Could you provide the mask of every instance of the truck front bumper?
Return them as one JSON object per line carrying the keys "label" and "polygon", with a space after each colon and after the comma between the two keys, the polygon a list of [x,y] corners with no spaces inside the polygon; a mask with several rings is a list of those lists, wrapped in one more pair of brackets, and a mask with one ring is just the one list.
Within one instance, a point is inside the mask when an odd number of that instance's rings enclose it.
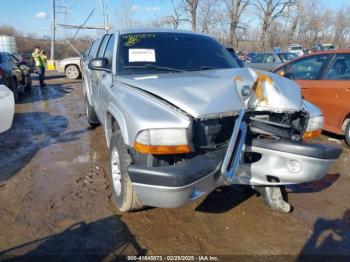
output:
{"label": "truck front bumper", "polygon": [[260,157],[253,162],[249,163],[244,162],[242,158],[238,168],[234,175],[234,178],[226,179],[226,174],[222,172],[221,167],[226,153],[226,149],[222,149],[197,156],[185,162],[179,163],[173,166],[161,167],[148,167],[131,165],[128,170],[130,178],[136,191],[144,204],[157,207],[178,207],[209,193],[219,186],[230,184],[240,184],[266,186],[293,184],[308,182],[318,180],[324,177],[327,173],[330,167],[339,157],[342,151],[340,147],[336,146],[302,142],[296,142],[284,140],[260,139],[254,139],[251,143],[247,143],[244,147],[244,153],[253,152]]}

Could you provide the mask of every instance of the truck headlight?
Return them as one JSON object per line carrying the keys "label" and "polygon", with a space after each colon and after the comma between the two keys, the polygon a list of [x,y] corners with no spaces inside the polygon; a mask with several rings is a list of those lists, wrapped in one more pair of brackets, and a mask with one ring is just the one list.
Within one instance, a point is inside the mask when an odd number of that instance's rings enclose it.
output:
{"label": "truck headlight", "polygon": [[323,115],[318,115],[320,116],[314,116],[309,118],[308,121],[307,127],[304,133],[303,138],[306,139],[310,139],[318,136],[321,134],[324,122],[324,118]]}
{"label": "truck headlight", "polygon": [[178,129],[166,128],[164,129],[151,129],[143,130],[137,135],[134,146],[134,149],[138,152],[146,154],[179,154],[192,152],[188,141],[187,129],[180,128]]}
{"label": "truck headlight", "polygon": [[305,139],[310,139],[318,136],[321,134],[324,122],[324,118],[320,109],[311,103],[305,100],[303,100],[303,108],[308,114],[308,123],[305,131],[303,137]]}

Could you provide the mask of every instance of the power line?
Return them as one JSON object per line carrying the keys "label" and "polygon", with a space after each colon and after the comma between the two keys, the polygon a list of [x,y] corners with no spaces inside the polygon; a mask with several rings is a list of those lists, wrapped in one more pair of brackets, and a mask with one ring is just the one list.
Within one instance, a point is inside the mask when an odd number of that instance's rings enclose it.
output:
{"label": "power line", "polygon": [[[111,27],[109,24],[108,9],[107,4],[105,0],[98,0],[100,3],[102,12],[103,20],[104,25],[100,26],[87,26],[86,24],[94,12],[94,8],[90,13],[83,23],[78,25],[74,24],[64,23],[56,23],[56,14],[61,13],[67,14],[69,12],[71,13],[67,4],[64,0],[64,5],[56,5],[56,0],[52,0],[52,14],[51,37],[51,60],[54,60],[54,52],[56,36],[56,31],[57,27],[65,29],[77,29],[72,39],[74,40],[78,33],[82,29],[88,29],[103,30],[107,32],[109,31]],[[72,40],[68,43],[76,52],[76,48],[72,44]],[[64,11],[57,11],[56,8],[64,8]]]}

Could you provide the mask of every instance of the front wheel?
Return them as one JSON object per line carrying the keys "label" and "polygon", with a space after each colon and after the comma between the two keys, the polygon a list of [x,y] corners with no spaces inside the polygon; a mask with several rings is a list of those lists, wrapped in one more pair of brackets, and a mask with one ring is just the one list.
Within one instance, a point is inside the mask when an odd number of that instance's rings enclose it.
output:
{"label": "front wheel", "polygon": [[79,78],[80,74],[80,72],[78,66],[74,65],[69,65],[65,70],[65,74],[68,79],[75,80]]}
{"label": "front wheel", "polygon": [[344,135],[345,136],[345,140],[349,147],[350,145],[350,121],[349,121],[346,127]]}
{"label": "front wheel", "polygon": [[123,212],[141,210],[144,206],[142,203],[134,189],[127,170],[132,161],[131,155],[129,154],[127,146],[124,144],[121,132],[117,129],[112,135],[110,146],[109,155],[109,166],[108,170],[111,190],[112,190],[112,198],[114,203],[119,210]]}

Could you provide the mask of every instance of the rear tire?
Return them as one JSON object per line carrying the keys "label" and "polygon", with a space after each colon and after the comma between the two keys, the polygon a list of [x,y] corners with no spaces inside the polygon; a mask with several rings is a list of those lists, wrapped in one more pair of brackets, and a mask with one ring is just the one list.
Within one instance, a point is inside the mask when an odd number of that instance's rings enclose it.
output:
{"label": "rear tire", "polygon": [[350,121],[349,121],[346,127],[344,135],[345,136],[345,140],[348,146],[350,146]]}
{"label": "rear tire", "polygon": [[135,211],[145,208],[141,201],[134,189],[127,170],[132,161],[131,155],[129,154],[127,146],[124,143],[120,130],[116,130],[112,135],[110,144],[109,155],[109,162],[108,172],[112,194],[112,198],[113,202],[118,209],[123,212]]}
{"label": "rear tire", "polygon": [[90,104],[86,95],[85,94],[85,98],[86,114],[87,120],[90,125],[90,126],[95,127],[99,125],[100,125],[100,123],[94,108]]}
{"label": "rear tire", "polygon": [[67,78],[71,80],[75,80],[79,78],[80,76],[80,71],[78,67],[79,66],[73,65],[69,65],[65,70],[65,74]]}

